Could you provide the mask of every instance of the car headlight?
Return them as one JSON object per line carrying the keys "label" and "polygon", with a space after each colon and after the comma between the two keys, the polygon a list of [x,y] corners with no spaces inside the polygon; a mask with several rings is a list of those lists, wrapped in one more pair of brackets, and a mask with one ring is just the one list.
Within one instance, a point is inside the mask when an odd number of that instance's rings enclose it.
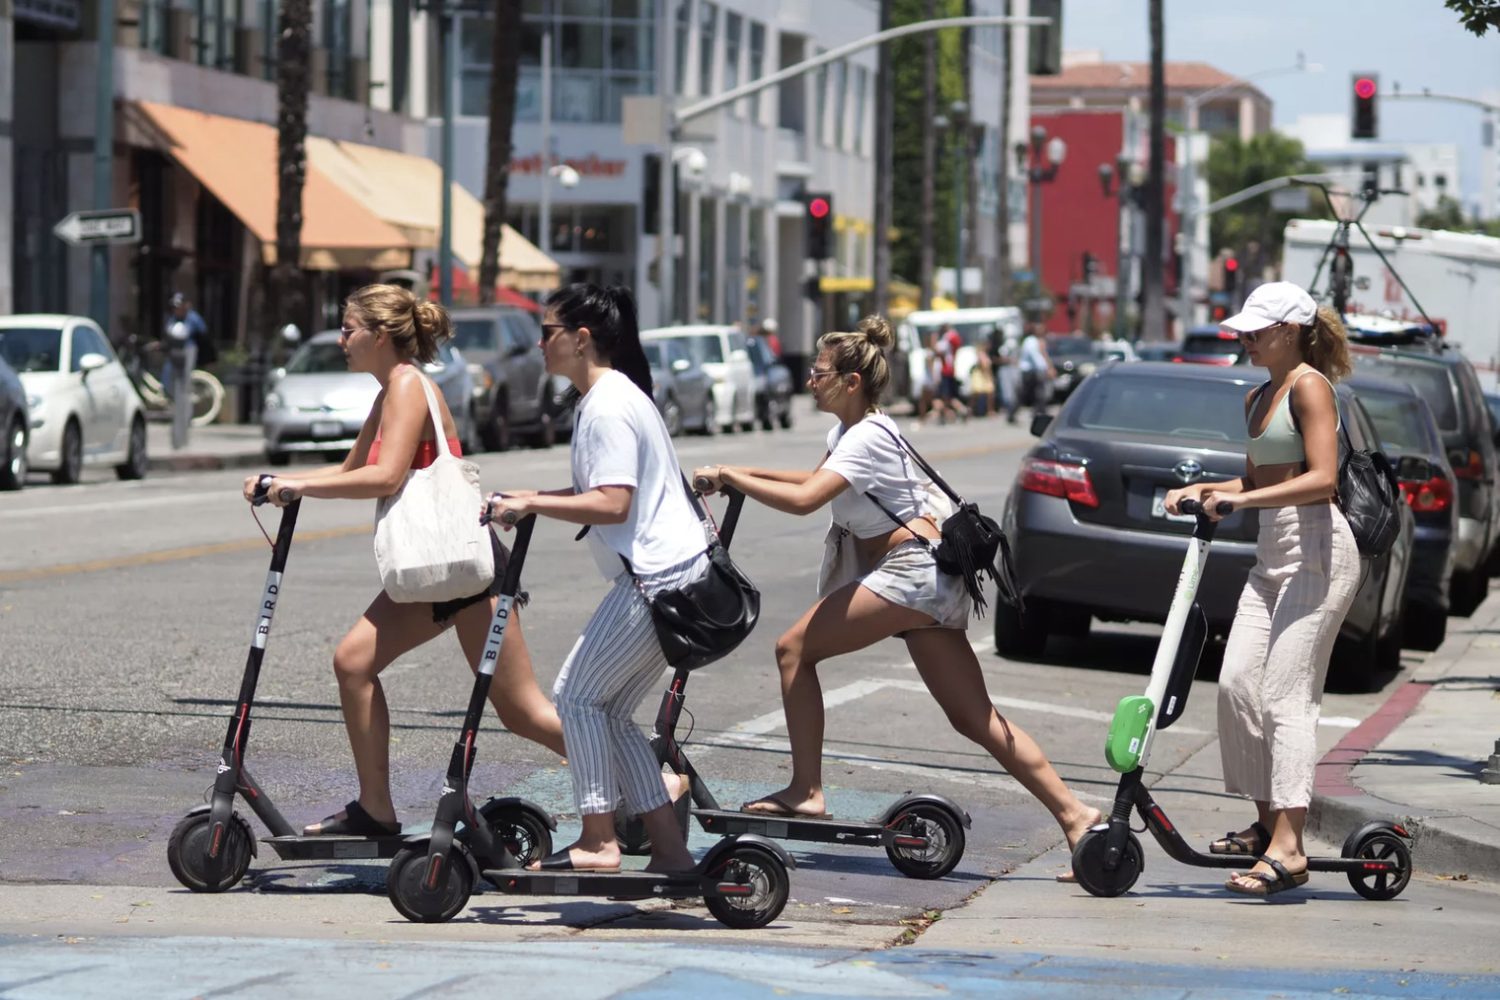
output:
{"label": "car headlight", "polygon": [[27,403],[28,409],[33,410],[41,408],[44,403],[44,397],[38,394],[33,394],[27,396]]}
{"label": "car headlight", "polygon": [[281,409],[285,403],[283,399],[277,392],[271,392],[264,398],[263,409],[270,410]]}
{"label": "car headlight", "polygon": [[493,386],[493,379],[489,371],[481,364],[471,362],[466,366],[473,380],[475,394],[487,393]]}

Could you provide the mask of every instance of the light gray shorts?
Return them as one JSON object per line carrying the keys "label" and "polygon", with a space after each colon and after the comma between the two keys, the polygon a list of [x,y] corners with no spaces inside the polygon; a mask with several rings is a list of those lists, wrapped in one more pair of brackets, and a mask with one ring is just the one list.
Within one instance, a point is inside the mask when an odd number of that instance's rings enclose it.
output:
{"label": "light gray shorts", "polygon": [[967,629],[971,602],[961,577],[945,574],[939,570],[932,551],[915,539],[897,545],[868,573],[859,579],[860,585],[892,603],[921,612],[933,618],[937,627]]}

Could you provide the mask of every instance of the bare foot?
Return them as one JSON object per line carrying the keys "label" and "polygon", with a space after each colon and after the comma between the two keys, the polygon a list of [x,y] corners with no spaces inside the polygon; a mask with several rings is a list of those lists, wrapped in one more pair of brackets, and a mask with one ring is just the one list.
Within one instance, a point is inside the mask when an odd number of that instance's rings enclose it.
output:
{"label": "bare foot", "polygon": [[821,789],[808,793],[804,793],[787,788],[744,803],[740,806],[742,812],[781,817],[827,818],[826,806]]}
{"label": "bare foot", "polygon": [[690,778],[684,774],[680,775],[670,771],[663,771],[664,784],[670,801],[674,803],[690,790]]}
{"label": "bare foot", "polygon": [[527,870],[556,870],[560,871],[577,870],[610,872],[619,870],[621,855],[617,844],[610,850],[584,849],[575,843],[529,865]]}
{"label": "bare foot", "polygon": [[[1084,833],[1104,820],[1104,814],[1096,808],[1089,808],[1084,810],[1071,820],[1062,823],[1070,853]],[[1076,877],[1071,869],[1056,876],[1056,881],[1069,884],[1076,883]]]}

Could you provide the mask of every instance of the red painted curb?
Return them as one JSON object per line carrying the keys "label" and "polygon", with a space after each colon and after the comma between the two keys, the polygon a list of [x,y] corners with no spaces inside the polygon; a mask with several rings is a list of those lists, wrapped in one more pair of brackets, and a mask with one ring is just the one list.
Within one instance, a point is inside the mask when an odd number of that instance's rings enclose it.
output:
{"label": "red painted curb", "polygon": [[1314,791],[1318,794],[1335,797],[1362,795],[1363,791],[1354,785],[1350,775],[1354,766],[1411,715],[1424,696],[1432,687],[1432,683],[1411,681],[1399,688],[1367,719],[1348,733],[1316,765]]}

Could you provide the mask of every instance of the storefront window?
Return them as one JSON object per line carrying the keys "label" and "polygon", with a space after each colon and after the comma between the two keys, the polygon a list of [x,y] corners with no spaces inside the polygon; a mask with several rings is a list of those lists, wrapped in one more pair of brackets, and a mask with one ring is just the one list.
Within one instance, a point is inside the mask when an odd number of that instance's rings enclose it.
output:
{"label": "storefront window", "polygon": [[691,11],[690,0],[679,0],[677,7],[675,29],[675,89],[677,94],[684,95],[688,93],[686,62],[691,21]]}
{"label": "storefront window", "polygon": [[[329,96],[353,100],[353,83],[349,68],[351,53],[351,13],[349,0],[323,0],[322,8],[324,16],[323,44],[327,51],[327,92]],[[222,0],[208,0],[208,2],[222,2]]]}
{"label": "storefront window", "polygon": [[[747,82],[760,79],[764,72],[764,66],[766,39],[766,28],[764,24],[751,20],[749,31],[749,65]],[[758,95],[743,102],[750,110],[752,117],[758,117],[759,99]]]}
{"label": "storefront window", "polygon": [[[620,98],[628,94],[649,94],[655,91],[654,4],[648,0],[554,0],[551,27],[552,53],[552,118],[563,122],[616,122],[620,120]],[[487,115],[492,19],[474,16],[462,19],[459,79],[461,114],[477,116]],[[541,118],[541,50],[545,24],[540,1],[523,4],[523,28],[515,120],[533,122]]]}
{"label": "storefront window", "polygon": [[699,43],[699,84],[698,93],[703,96],[709,96],[715,92],[713,71],[717,38],[718,6],[708,0],[700,0],[699,15],[700,38]]}
{"label": "storefront window", "polygon": [[140,48],[167,56],[168,20],[169,0],[145,0],[140,11]]}
{"label": "storefront window", "polygon": [[722,90],[727,91],[740,85],[739,70],[743,29],[743,19],[741,15],[731,12],[726,12],[725,21],[725,54],[723,83]]}

